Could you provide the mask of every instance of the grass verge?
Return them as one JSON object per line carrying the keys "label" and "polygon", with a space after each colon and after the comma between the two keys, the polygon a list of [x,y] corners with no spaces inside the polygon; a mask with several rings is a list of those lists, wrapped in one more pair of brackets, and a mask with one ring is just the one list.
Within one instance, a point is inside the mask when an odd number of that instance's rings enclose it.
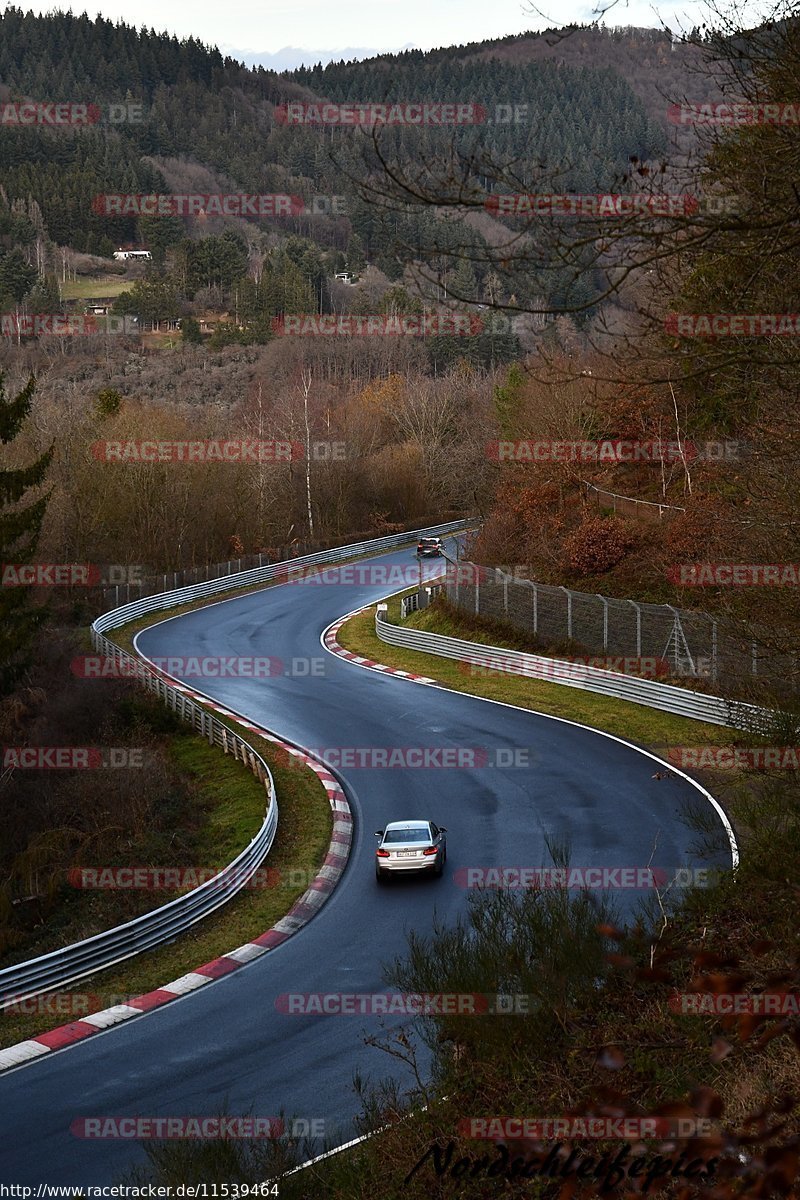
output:
{"label": "grass verge", "polygon": [[[390,666],[428,676],[453,690],[504,702],[534,711],[575,721],[628,739],[656,752],[672,745],[725,745],[731,742],[731,731],[721,727],[678,717],[639,705],[552,683],[501,673],[474,675],[468,665],[434,655],[391,646],[381,641],[375,634],[375,606],[351,618],[339,631],[338,640],[347,650]],[[499,640],[472,622],[459,622],[452,612],[437,603],[412,615],[405,624],[417,629],[511,649],[517,648]],[[388,601],[388,618],[395,623],[400,623],[400,595]]]}
{"label": "grass verge", "polygon": [[[326,856],[333,821],[327,794],[314,772],[288,767],[273,745],[252,735],[249,740],[268,762],[274,778],[280,813],[277,834],[266,862],[268,887],[245,889],[217,913],[198,923],[177,941],[81,981],[67,990],[41,997],[34,1012],[6,1012],[0,1015],[0,1046],[6,1046],[98,1010],[153,989],[233,949],[266,931],[290,909]],[[261,797],[263,789],[246,769],[196,737],[187,739],[180,752],[183,763],[207,772],[207,781],[217,792],[226,788],[224,777],[232,767],[247,775]],[[230,843],[225,852],[228,862],[243,848],[248,838],[234,844],[234,823],[209,822],[210,843],[217,849],[212,863],[219,862],[221,841],[213,842],[213,829]],[[153,907],[171,898],[166,892],[147,907]],[[48,1005],[63,1006],[60,1012],[48,1012]],[[190,740],[199,743],[199,749],[188,746]]]}

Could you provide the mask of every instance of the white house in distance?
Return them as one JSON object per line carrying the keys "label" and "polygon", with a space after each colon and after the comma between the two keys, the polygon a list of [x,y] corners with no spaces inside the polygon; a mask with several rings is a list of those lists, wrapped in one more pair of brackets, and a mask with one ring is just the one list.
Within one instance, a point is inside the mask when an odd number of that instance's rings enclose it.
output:
{"label": "white house in distance", "polygon": [[150,250],[127,250],[119,249],[113,253],[113,258],[118,261],[127,260],[151,260],[152,256]]}

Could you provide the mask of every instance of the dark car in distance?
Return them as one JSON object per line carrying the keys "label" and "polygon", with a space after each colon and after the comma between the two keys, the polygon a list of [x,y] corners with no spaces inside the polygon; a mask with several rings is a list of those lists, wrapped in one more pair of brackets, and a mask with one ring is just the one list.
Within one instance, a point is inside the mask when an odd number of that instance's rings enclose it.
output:
{"label": "dark car in distance", "polygon": [[418,557],[425,557],[440,556],[443,554],[443,550],[441,538],[435,537],[428,537],[419,540],[416,553]]}

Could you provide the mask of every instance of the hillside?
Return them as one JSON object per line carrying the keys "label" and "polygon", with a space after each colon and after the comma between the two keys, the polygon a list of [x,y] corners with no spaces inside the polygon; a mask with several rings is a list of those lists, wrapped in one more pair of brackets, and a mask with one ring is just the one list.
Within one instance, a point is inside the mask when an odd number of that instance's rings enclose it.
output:
{"label": "hillside", "polygon": [[[232,188],[253,192],[342,195],[354,201],[352,178],[365,174],[363,156],[350,131],[289,127],[276,118],[276,108],[303,97],[372,101],[412,97],[425,101],[479,101],[491,116],[497,105],[529,104],[530,120],[492,125],[490,150],[495,157],[569,164],[564,183],[577,188],[611,183],[633,153],[642,159],[665,153],[667,145],[660,91],[678,98],[691,86],[694,51],[680,45],[673,53],[665,36],[637,30],[622,37],[583,30],[552,45],[545,36],[430,52],[415,52],[280,76],[260,68],[252,70],[193,39],[184,41],[100,19],[58,14],[40,18],[9,7],[0,18],[0,100],[91,101],[104,115],[98,123],[83,129],[3,128],[0,132],[0,167],[8,202],[19,202],[50,241],[82,251],[109,253],[109,244],[145,242],[154,232],[145,220],[100,215],[91,211],[94,197],[105,192],[155,192],[169,190],[159,160],[181,159],[224,177]],[[386,258],[387,229],[372,207],[352,202],[343,238],[337,222],[318,220],[308,232],[319,245]],[[454,130],[415,129],[391,134],[391,150],[420,156],[442,154]],[[455,130],[454,145],[462,160],[474,152],[489,130],[483,127]],[[141,104],[141,121],[107,121],[108,105]],[[300,218],[258,222],[263,230],[300,232]],[[414,244],[414,224],[393,241]]]}

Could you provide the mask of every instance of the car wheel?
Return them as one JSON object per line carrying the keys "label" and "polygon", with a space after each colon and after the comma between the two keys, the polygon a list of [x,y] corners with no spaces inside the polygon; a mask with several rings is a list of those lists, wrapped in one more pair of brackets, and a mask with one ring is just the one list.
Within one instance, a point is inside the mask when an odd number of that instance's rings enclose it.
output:
{"label": "car wheel", "polygon": [[376,874],[376,880],[379,884],[383,884],[386,882],[386,878],[385,873],[381,869],[376,867],[375,876]]}
{"label": "car wheel", "polygon": [[444,864],[445,860],[444,857],[434,866],[434,875],[438,878],[442,876],[444,868]]}

